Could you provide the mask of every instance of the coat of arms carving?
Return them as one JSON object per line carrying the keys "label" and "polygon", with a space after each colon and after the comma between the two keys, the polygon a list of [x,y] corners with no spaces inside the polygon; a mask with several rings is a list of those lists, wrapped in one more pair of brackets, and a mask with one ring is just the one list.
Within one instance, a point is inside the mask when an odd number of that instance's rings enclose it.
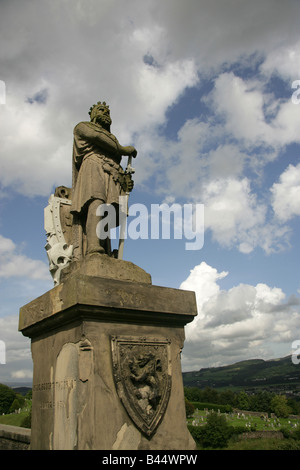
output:
{"label": "coat of arms carving", "polygon": [[120,398],[127,412],[139,430],[149,437],[155,432],[163,417],[167,407],[171,390],[171,373],[170,342],[168,339],[115,336],[111,340],[114,377],[117,391]]}

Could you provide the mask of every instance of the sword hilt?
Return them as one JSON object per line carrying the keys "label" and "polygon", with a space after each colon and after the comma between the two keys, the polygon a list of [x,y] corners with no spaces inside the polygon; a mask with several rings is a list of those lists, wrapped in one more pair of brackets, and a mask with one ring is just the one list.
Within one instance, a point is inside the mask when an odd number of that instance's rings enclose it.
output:
{"label": "sword hilt", "polygon": [[135,173],[135,169],[131,166],[132,160],[132,155],[129,155],[128,160],[127,166],[125,172],[127,174],[131,174]]}

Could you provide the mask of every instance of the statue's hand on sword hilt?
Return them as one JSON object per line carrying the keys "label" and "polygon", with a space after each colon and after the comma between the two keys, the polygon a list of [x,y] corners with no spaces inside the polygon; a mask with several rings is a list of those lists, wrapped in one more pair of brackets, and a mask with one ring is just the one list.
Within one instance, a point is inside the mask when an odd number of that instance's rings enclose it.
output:
{"label": "statue's hand on sword hilt", "polygon": [[127,166],[125,172],[126,174],[130,174],[130,175],[135,173],[135,169],[133,168],[131,164],[132,162],[133,154],[131,154],[130,156],[129,154]]}

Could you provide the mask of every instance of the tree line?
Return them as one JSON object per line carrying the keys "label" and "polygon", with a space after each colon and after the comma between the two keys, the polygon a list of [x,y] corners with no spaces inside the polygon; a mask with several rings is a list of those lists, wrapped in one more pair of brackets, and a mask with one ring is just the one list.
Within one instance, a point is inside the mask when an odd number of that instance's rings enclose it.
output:
{"label": "tree line", "polygon": [[300,402],[293,398],[288,398],[284,395],[279,395],[265,390],[252,394],[248,394],[244,391],[235,392],[231,390],[225,390],[219,391],[215,389],[208,387],[204,389],[200,389],[196,387],[184,387],[185,397],[188,402],[209,403],[223,405],[227,405],[242,410],[259,412],[274,413],[278,416],[284,417],[291,414],[300,415]]}
{"label": "tree line", "polygon": [[[15,391],[10,387],[3,384],[0,384],[0,415],[5,414],[11,413],[18,409],[23,407],[25,403],[25,397]],[[30,399],[30,396],[26,397]],[[31,391],[29,393],[31,396]]]}

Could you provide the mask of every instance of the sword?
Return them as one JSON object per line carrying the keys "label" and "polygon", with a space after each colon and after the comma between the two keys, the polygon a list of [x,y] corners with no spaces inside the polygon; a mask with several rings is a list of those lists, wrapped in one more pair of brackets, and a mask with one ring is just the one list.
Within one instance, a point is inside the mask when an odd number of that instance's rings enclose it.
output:
{"label": "sword", "polygon": [[[123,212],[121,206],[120,223],[119,247],[118,250],[118,259],[123,259],[124,243],[125,232],[128,207],[128,203],[130,191],[127,191],[125,197],[124,205],[122,200],[122,205],[124,210]],[[127,168],[126,166],[125,174],[129,174],[131,175],[135,173],[135,169],[131,166],[132,160],[132,156],[131,154],[128,158]],[[123,214],[124,211],[124,215]]]}

